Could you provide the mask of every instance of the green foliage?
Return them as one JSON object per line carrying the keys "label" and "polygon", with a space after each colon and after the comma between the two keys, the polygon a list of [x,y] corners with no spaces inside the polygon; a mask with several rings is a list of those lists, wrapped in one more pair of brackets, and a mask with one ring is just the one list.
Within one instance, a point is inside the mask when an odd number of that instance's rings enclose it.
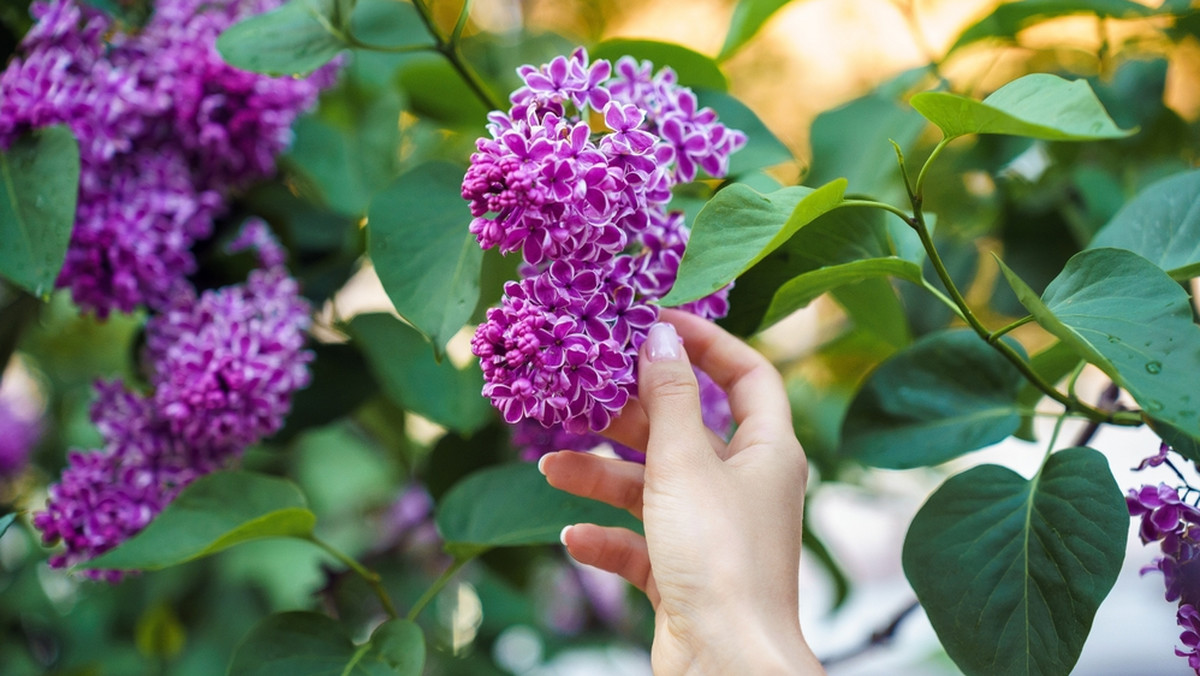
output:
{"label": "green foliage", "polygon": [[1181,280],[1200,275],[1200,170],[1173,175],[1149,186],[1128,202],[1096,236],[1089,246],[1093,248],[1112,247],[1130,250],[1153,262],[1176,279]]}
{"label": "green foliage", "polygon": [[1052,454],[1037,475],[1028,481],[1008,468],[992,465],[979,466],[949,479],[928,500],[914,518],[906,537],[903,553],[904,570],[948,654],[967,675],[1068,674],[1078,658],[1098,607],[1116,580],[1124,555],[1129,514],[1103,455],[1089,448],[1071,448]]}
{"label": "green foliage", "polygon": [[228,670],[228,676],[326,676],[334,673],[343,676],[420,676],[425,662],[426,650],[422,631],[415,623],[401,619],[392,619],[376,628],[367,642],[356,646],[343,626],[326,615],[309,612],[287,612],[267,617],[254,628],[239,647]]}
{"label": "green foliage", "polygon": [[723,61],[729,58],[748,42],[776,12],[788,4],[792,0],[739,0],[735,6],[726,37],[717,59]]}
{"label": "green foliage", "polygon": [[1073,348],[1082,357],[1102,370],[1137,400],[1151,419],[1170,425],[1195,440],[1200,438],[1200,408],[1192,374],[1200,373],[1200,327],[1194,323],[1189,297],[1165,272],[1136,253],[1120,249],[1089,249],[1074,256],[1040,298],[1004,265],[1002,271],[1019,298],[1039,324]]}
{"label": "green foliage", "polygon": [[942,130],[947,139],[970,134],[1006,134],[1046,140],[1093,140],[1122,138],[1136,131],[1118,129],[1085,80],[1070,81],[1050,74],[1031,74],[1010,82],[981,101],[945,92],[925,92],[913,96],[910,102],[913,107]]}
{"label": "green foliage", "polygon": [[243,471],[225,471],[201,477],[185,488],[148,527],[116,548],[84,564],[88,569],[159,570],[213,554],[243,542],[268,537],[306,537],[311,534],[316,518],[307,508],[303,495],[295,485],[285,480]]}
{"label": "green foliage", "polygon": [[0,231],[0,275],[33,294],[43,298],[48,296],[64,262],[74,220],[80,171],[79,144],[66,126],[52,126],[24,134],[5,151],[0,151]]}
{"label": "green foliage", "polygon": [[708,202],[697,218],[673,288],[660,302],[664,306],[679,305],[712,293],[724,286],[781,246],[800,229],[841,204],[845,188],[845,180],[838,180],[816,189],[801,187],[785,188],[767,195],[740,184],[734,184],[721,191]]}
{"label": "green foliage", "polygon": [[730,158],[729,177],[741,177],[754,171],[796,160],[791,152],[766,126],[752,110],[732,96],[721,91],[708,89],[699,89],[695,92],[699,106],[711,108],[725,126],[745,132],[748,138],[747,144]]}
{"label": "green foliage", "polygon": [[677,44],[649,40],[611,39],[600,43],[590,50],[590,56],[594,59],[608,59],[614,63],[623,56],[631,56],[640,61],[647,60],[653,63],[656,70],[668,65],[675,71],[679,83],[688,87],[727,91],[728,81],[718,65],[709,57]]}
{"label": "green foliage", "polygon": [[599,502],[571,495],[550,486],[531,462],[497,466],[474,473],[454,486],[440,501],[436,515],[437,526],[449,552],[457,557],[468,558],[488,549],[498,547],[557,543],[562,529],[570,524],[583,523],[625,527],[640,532],[641,524],[628,513]]}
{"label": "green foliage", "polygon": [[377,273],[396,309],[405,319],[429,338],[438,354],[474,312],[478,298],[483,252],[468,228],[471,218],[467,203],[461,198],[462,168],[446,163],[431,163],[414,168],[400,177],[372,201],[368,219],[369,251]]}
{"label": "green foliage", "polygon": [[1015,366],[972,333],[961,329],[928,335],[888,359],[870,374],[848,410],[842,429],[843,452],[875,467],[902,469],[938,464],[1004,439],[1017,429],[1019,422],[1018,396],[1022,380]]}
{"label": "green foliage", "polygon": [[163,603],[159,603],[146,612],[139,620],[135,632],[135,641],[140,652],[147,657],[166,660],[174,658],[183,650],[186,640],[186,631],[178,616],[171,607]]}
{"label": "green foliage", "polygon": [[218,37],[216,46],[222,57],[229,64],[245,70],[272,75],[304,76],[326,64],[349,45],[337,31],[334,16],[337,7],[334,0],[290,0],[286,4],[270,12],[250,17],[229,28]]}
{"label": "green foliage", "polygon": [[396,403],[413,412],[456,431],[469,434],[483,427],[491,417],[490,405],[479,395],[483,387],[482,375],[476,362],[461,370],[448,360],[436,361],[433,350],[420,334],[407,324],[388,314],[365,314],[354,317],[349,328],[356,342],[361,346],[385,393]]}
{"label": "green foliage", "polygon": [[0,537],[1,539],[15,521],[18,515],[16,512],[7,514],[0,518]]}
{"label": "green foliage", "polygon": [[1130,19],[1151,16],[1156,10],[1131,0],[1023,0],[1015,2],[1005,2],[1000,4],[988,15],[962,32],[947,53],[952,53],[966,46],[983,40],[994,39],[1013,41],[1022,30],[1045,20],[1070,15],[1089,14],[1104,18]]}

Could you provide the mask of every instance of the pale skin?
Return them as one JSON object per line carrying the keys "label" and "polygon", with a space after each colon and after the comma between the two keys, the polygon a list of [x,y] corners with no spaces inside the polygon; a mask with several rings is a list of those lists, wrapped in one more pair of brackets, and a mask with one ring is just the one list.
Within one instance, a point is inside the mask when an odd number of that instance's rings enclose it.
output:
{"label": "pale skin", "polygon": [[[805,640],[798,619],[800,596],[798,581],[804,496],[808,473],[806,457],[792,430],[790,410],[782,379],[770,362],[744,343],[708,322],[688,313],[665,310],[639,355],[639,394],[604,433],[614,440],[647,453],[645,465],[574,452],[547,454],[538,465],[552,486],[625,509],[644,522],[645,537],[624,529],[578,524],[563,530],[563,542],[576,561],[616,573],[646,593],[655,610],[656,629],[651,654],[653,672],[660,676],[680,674],[825,674]],[[703,427],[693,363],[712,377],[728,394],[738,430],[727,444]]]}

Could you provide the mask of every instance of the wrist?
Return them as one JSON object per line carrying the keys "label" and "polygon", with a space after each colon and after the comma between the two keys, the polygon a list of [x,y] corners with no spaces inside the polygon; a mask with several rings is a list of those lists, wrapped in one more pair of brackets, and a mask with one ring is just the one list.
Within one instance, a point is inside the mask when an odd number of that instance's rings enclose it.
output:
{"label": "wrist", "polygon": [[710,641],[697,653],[693,669],[689,669],[689,674],[702,675],[739,673],[768,676],[811,676],[825,673],[822,666],[803,638],[798,625],[743,625],[726,633],[720,640]]}

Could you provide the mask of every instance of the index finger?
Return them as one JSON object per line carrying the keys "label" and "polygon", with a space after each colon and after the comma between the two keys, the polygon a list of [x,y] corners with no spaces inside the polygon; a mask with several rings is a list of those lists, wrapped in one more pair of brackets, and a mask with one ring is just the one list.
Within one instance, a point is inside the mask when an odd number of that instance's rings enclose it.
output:
{"label": "index finger", "polygon": [[782,378],[773,365],[756,350],[711,322],[690,313],[664,308],[662,312],[662,319],[674,325],[682,339],[692,363],[708,374],[728,394],[733,417],[740,427],[750,424],[766,429],[791,432],[791,410]]}

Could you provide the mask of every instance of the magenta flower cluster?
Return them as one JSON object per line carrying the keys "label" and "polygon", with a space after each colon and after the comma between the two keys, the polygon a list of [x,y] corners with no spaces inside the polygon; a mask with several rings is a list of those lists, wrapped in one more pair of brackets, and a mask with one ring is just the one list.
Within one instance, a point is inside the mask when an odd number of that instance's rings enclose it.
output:
{"label": "magenta flower cluster", "polygon": [[[104,441],[103,448],[87,452],[72,452],[60,482],[50,487],[46,510],[35,514],[33,521],[47,543],[62,541],[66,549],[50,558],[51,567],[66,567],[86,561],[128,539],[147,525],[190,482],[201,475],[227,467],[246,447],[278,431],[290,407],[292,392],[308,384],[311,352],[304,348],[311,310],[282,266],[275,265],[252,271],[246,283],[179,297],[172,306],[146,323],[145,368],[154,391],[148,395],[133,391],[120,382],[100,383],[91,415]],[[278,260],[278,244],[260,241],[259,259]],[[90,577],[115,581],[122,576],[112,571],[88,571]],[[262,222],[251,222],[250,228],[264,228]]]}
{"label": "magenta flower cluster", "polygon": [[[539,67],[524,66],[517,71],[525,84],[511,95],[510,111],[490,114],[489,137],[479,139],[461,188],[474,216],[470,228],[482,247],[523,255],[522,279],[508,283],[500,306],[490,310],[471,343],[485,374],[484,392],[509,424],[531,419],[546,429],[578,434],[602,430],[627,402],[635,382],[636,352],[658,312],[651,302],[663,296],[673,284],[688,234],[682,214],[666,211],[673,184],[694,179],[699,167],[716,177],[726,174],[729,155],[745,144],[746,136],[721,124],[711,109],[698,109],[694,93],[676,83],[674,72],[624,57],[614,70],[606,60],[592,62],[583,49]],[[725,315],[727,288],[686,308],[710,318]],[[601,128],[591,129],[592,118],[604,120]]]}
{"label": "magenta flower cluster", "polygon": [[58,285],[70,289],[76,304],[103,317],[113,310],[128,312],[142,306],[161,310],[187,289],[187,276],[196,270],[191,244],[212,235],[214,217],[221,216],[228,191],[273,172],[275,156],[290,143],[292,121],[315,102],[319,89],[332,83],[333,66],[304,79],[272,78],[237,70],[223,63],[214,46],[217,35],[242,17],[278,6],[280,0],[159,0],[147,25],[137,32],[123,32],[117,24],[77,0],[36,1],[31,9],[36,22],[22,42],[18,54],[0,75],[0,148],[7,148],[19,134],[58,123],[68,125],[79,142],[82,165],[75,227]]}
{"label": "magenta flower cluster", "polygon": [[1200,675],[1200,510],[1184,502],[1176,489],[1165,484],[1155,486],[1147,485],[1129,491],[1127,502],[1131,515],[1141,519],[1139,532],[1143,543],[1159,542],[1162,556],[1156,558],[1153,564],[1143,569],[1142,574],[1156,570],[1163,574],[1166,591],[1166,600],[1179,603],[1177,622],[1183,630],[1180,639],[1185,648],[1176,650],[1177,655],[1187,658],[1189,666]]}

